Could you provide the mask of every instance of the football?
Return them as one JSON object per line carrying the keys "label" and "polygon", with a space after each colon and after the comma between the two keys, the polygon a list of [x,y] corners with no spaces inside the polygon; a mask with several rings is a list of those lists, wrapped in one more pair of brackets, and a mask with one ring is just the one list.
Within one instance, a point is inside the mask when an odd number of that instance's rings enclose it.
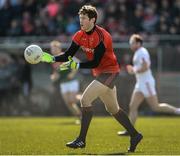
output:
{"label": "football", "polygon": [[27,62],[31,64],[36,64],[40,62],[42,57],[43,53],[42,49],[37,45],[31,45],[27,47],[24,52],[24,57]]}

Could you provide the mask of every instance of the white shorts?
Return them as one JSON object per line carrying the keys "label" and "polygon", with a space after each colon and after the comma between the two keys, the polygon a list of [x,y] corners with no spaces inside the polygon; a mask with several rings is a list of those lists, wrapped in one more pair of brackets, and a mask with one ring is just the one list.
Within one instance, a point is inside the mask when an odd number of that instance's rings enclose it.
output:
{"label": "white shorts", "polygon": [[60,84],[60,87],[61,93],[74,92],[78,92],[79,90],[79,81],[77,80],[74,80],[66,82]]}
{"label": "white shorts", "polygon": [[134,92],[141,92],[144,96],[145,98],[153,96],[157,94],[156,91],[155,85],[155,81],[153,80],[150,80],[146,81],[136,82],[135,89],[134,87]]}

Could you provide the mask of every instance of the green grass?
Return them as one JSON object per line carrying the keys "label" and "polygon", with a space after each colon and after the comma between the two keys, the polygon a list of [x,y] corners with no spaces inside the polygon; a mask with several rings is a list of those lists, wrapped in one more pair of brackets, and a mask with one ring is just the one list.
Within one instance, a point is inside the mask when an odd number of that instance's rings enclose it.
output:
{"label": "green grass", "polygon": [[[87,140],[87,145],[85,149],[70,149],[65,146],[66,142],[70,141],[76,137],[79,131],[79,125],[74,125],[74,118],[0,118],[0,154],[7,155],[13,154],[16,155],[24,154],[37,155],[42,155],[49,154],[47,155],[60,154],[71,154],[69,155],[78,154],[126,154],[127,148],[129,144],[129,137],[120,137],[116,135],[116,132],[122,128],[113,118],[109,117],[94,117],[91,124],[88,135]],[[136,153],[141,155],[148,154],[180,154],[180,118],[176,117],[164,117],[144,118],[139,118],[136,127],[144,134],[144,138],[138,147]]]}

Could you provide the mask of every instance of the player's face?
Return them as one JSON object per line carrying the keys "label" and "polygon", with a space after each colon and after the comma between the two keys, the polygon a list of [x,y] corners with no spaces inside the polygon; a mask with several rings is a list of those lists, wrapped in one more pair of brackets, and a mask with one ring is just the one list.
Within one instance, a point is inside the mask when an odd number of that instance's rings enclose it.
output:
{"label": "player's face", "polygon": [[61,51],[60,47],[53,45],[55,46],[51,46],[51,52],[53,55],[57,55],[61,53]]}
{"label": "player's face", "polygon": [[80,21],[80,25],[81,29],[87,32],[91,30],[94,26],[94,21],[95,19],[94,18],[90,19],[89,18],[87,15],[81,14],[79,16]]}
{"label": "player's face", "polygon": [[137,50],[137,43],[134,39],[130,38],[129,42],[130,48],[133,52]]}

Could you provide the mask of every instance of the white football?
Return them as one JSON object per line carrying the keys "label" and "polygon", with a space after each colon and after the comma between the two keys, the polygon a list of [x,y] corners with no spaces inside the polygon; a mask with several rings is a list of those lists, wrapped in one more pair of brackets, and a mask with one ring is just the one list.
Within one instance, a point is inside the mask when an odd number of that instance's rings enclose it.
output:
{"label": "white football", "polygon": [[43,53],[42,49],[37,45],[31,45],[27,47],[24,52],[24,56],[26,61],[31,64],[36,64],[40,62],[42,57]]}

